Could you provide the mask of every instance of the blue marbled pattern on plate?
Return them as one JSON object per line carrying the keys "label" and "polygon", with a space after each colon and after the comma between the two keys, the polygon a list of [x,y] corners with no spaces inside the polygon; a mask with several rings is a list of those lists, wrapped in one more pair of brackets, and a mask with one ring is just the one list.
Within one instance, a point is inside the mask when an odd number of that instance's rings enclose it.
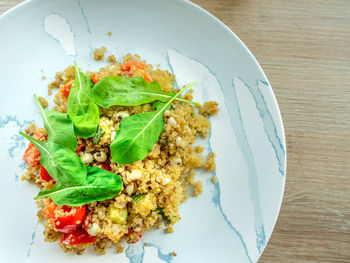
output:
{"label": "blue marbled pattern on plate", "polygon": [[[205,11],[187,1],[137,0],[130,1],[56,0],[51,1],[31,0],[22,5],[16,10],[0,18],[0,34],[4,36],[11,34],[11,41],[3,42],[0,55],[4,62],[0,66],[0,71],[4,73],[3,82],[7,89],[0,101],[0,134],[2,140],[1,163],[9,177],[5,177],[0,190],[0,198],[5,199],[9,192],[14,193],[14,202],[19,206],[25,221],[13,215],[0,221],[3,225],[9,225],[4,234],[11,237],[13,246],[4,251],[2,259],[33,262],[104,262],[128,262],[132,263],[151,262],[215,262],[211,256],[220,256],[222,262],[253,262],[257,261],[270,236],[277,217],[282,198],[286,171],[286,154],[282,121],[271,87],[259,66],[247,49],[230,30]],[[128,246],[122,256],[110,253],[102,257],[95,257],[89,254],[82,257],[73,257],[65,255],[58,249],[57,244],[45,243],[40,232],[43,226],[36,224],[35,205],[31,199],[35,192],[34,188],[18,180],[25,167],[21,156],[27,144],[18,134],[18,130],[23,130],[38,113],[31,103],[32,93],[43,93],[47,82],[40,80],[40,69],[45,67],[45,75],[51,79],[54,73],[65,68],[74,58],[83,69],[93,70],[105,64],[92,59],[92,49],[103,45],[107,46],[108,51],[116,54],[119,60],[126,52],[138,53],[145,59],[173,70],[177,77],[178,87],[196,79],[198,84],[193,94],[198,101],[215,100],[220,104],[220,115],[211,117],[212,133],[209,138],[198,143],[206,147],[206,154],[214,150],[217,154],[217,171],[210,174],[199,172],[198,178],[203,178],[203,195],[184,204],[184,219],[175,226],[175,233],[167,237],[160,231],[146,234],[140,242]],[[69,26],[74,39],[55,37],[45,30],[45,18],[53,14],[59,15]],[[192,211],[208,211],[197,225],[189,228],[190,215]],[[26,63],[16,64],[16,73],[10,66],[12,61],[18,61],[15,56],[25,61],[31,61],[29,71]],[[215,233],[220,233],[219,245],[209,249],[206,245],[210,240],[216,240]],[[219,184],[212,184],[209,177],[216,175],[219,179]],[[76,50],[75,55],[66,54],[68,42],[68,50]],[[174,50],[171,60],[168,56],[169,48]],[[19,225],[22,229],[13,229],[10,225]],[[5,204],[5,209],[12,211],[13,207]],[[62,23],[55,24],[59,33]],[[175,250],[178,256],[173,257],[170,252]],[[36,54],[40,44],[40,57]],[[24,75],[18,79],[17,71]],[[0,243],[1,247],[7,247],[7,243]],[[112,36],[107,36],[107,31],[112,31]],[[213,236],[206,236],[205,229]],[[17,52],[4,52],[13,49]],[[133,20],[128,19],[133,13]]]}

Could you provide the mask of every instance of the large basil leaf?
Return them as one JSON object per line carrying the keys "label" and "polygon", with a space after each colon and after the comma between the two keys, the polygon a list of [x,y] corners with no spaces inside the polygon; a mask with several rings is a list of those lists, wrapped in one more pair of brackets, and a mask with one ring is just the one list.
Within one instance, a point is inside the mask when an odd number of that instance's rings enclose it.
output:
{"label": "large basil leaf", "polygon": [[67,114],[52,110],[47,110],[43,108],[36,95],[34,95],[36,101],[40,110],[44,125],[45,128],[48,134],[48,142],[53,142],[59,144],[68,148],[74,151],[77,149],[77,140],[74,134],[74,127],[72,121],[68,119]]}
{"label": "large basil leaf", "polygon": [[86,177],[86,168],[78,155],[74,153],[71,149],[53,142],[47,142],[39,141],[23,133],[19,133],[31,142],[39,151],[41,155],[40,158],[40,162],[45,168],[53,179],[57,182],[64,184],[77,185],[81,184],[85,181]]}
{"label": "large basil leaf", "polygon": [[79,71],[75,62],[75,79],[69,94],[68,101],[67,112],[69,117],[72,121],[74,125],[75,129],[75,133],[79,136],[83,138],[88,138],[93,136],[96,132],[99,121],[99,109],[93,100],[91,96],[93,83],[89,76]]}
{"label": "large basil leaf", "polygon": [[191,83],[183,88],[181,91],[174,96],[165,104],[157,102],[152,105],[156,108],[156,111],[138,114],[123,118],[121,122],[118,130],[115,136],[115,139],[110,146],[111,151],[111,155],[114,161],[119,164],[129,164],[144,159],[153,148],[155,143],[158,141],[160,133],[164,130],[163,113],[170,105],[172,101],[176,99],[179,95],[190,88],[195,83]]}
{"label": "large basil leaf", "polygon": [[[95,84],[92,90],[92,96],[95,102],[100,106],[107,108],[114,105],[125,106],[134,106],[148,103],[153,102],[157,100],[162,102],[166,102],[172,98],[175,94],[175,92],[163,92],[160,86],[157,82],[153,81],[149,83],[144,80],[146,79],[139,77],[134,77],[130,78],[119,76],[108,76],[105,77]],[[196,103],[182,99],[183,98],[175,98],[178,100],[193,104],[197,104]]]}
{"label": "large basil leaf", "polygon": [[86,168],[78,155],[74,153],[71,149],[53,142],[45,142],[39,141],[23,133],[19,133],[31,142],[39,150],[40,154],[40,162],[45,168],[50,175],[56,182],[60,182],[64,184],[78,185],[84,182],[86,177]]}
{"label": "large basil leaf", "polygon": [[111,172],[105,170],[98,167],[87,167],[87,174],[86,181],[82,184],[78,186],[66,186],[58,184],[51,191],[42,190],[35,199],[46,197],[50,197],[54,202],[55,204],[60,205],[79,206],[96,201],[100,201],[108,199],[113,197],[120,193],[123,187],[121,177]]}

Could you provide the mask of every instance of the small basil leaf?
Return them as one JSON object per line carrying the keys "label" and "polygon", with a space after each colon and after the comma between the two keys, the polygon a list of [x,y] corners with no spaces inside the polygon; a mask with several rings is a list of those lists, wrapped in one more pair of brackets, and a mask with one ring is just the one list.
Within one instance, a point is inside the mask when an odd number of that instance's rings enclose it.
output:
{"label": "small basil leaf", "polygon": [[136,203],[137,203],[141,200],[147,195],[145,194],[140,194],[132,196],[132,198],[135,202]]}
{"label": "small basil leaf", "polygon": [[156,111],[139,114],[123,118],[116,134],[113,142],[110,146],[111,151],[111,155],[114,161],[119,164],[129,164],[144,159],[153,148],[154,145],[158,140],[160,134],[164,129],[164,125],[162,115],[163,111],[162,107]]}
{"label": "small basil leaf", "polygon": [[52,141],[57,144],[64,146],[74,151],[77,149],[77,140],[74,134],[74,127],[72,121],[68,119],[67,114],[52,110],[47,110],[43,108],[36,95],[34,95],[36,101],[40,110],[44,125],[45,128],[48,134],[48,142]]}
{"label": "small basil leaf", "polygon": [[91,96],[93,83],[89,76],[79,71],[75,62],[75,78],[68,98],[67,113],[69,117],[72,121],[74,125],[75,129],[75,133],[79,136],[83,138],[89,138],[93,136],[96,132],[99,120],[99,109],[93,100]]}
{"label": "small basil leaf", "polygon": [[78,155],[74,153],[71,149],[53,142],[47,142],[39,141],[23,133],[19,133],[31,142],[39,151],[41,155],[40,160],[41,165],[43,165],[50,175],[56,182],[60,182],[62,184],[78,185],[83,183],[86,178],[86,168]]}
{"label": "small basil leaf", "polygon": [[93,138],[93,142],[96,144],[98,144],[102,137],[104,136],[105,132],[101,126],[99,125],[98,124],[98,128],[96,133]]}
{"label": "small basil leaf", "polygon": [[60,205],[79,206],[90,203],[96,201],[100,201],[108,199],[113,197],[120,193],[123,187],[122,181],[119,175],[113,173],[105,170],[98,167],[87,167],[87,175],[86,180],[83,185],[75,186],[66,186],[58,184],[51,191],[42,190],[35,199],[37,199],[45,197],[49,197],[53,200],[55,204]]}
{"label": "small basil leaf", "polygon": [[110,146],[112,159],[119,164],[129,164],[144,159],[153,148],[155,143],[158,141],[160,133],[164,130],[163,116],[163,112],[168,109],[172,101],[176,99],[181,93],[189,89],[194,83],[191,83],[183,88],[181,91],[174,96],[165,104],[157,102],[153,105],[156,109],[156,111],[138,114],[123,118],[121,122],[118,130],[115,136],[115,139]]}
{"label": "small basil leaf", "polygon": [[[99,82],[95,84],[92,90],[92,96],[94,100],[98,105],[102,107],[107,108],[114,105],[125,106],[134,106],[148,103],[153,102],[157,100],[162,102],[166,102],[174,96],[176,92],[166,92],[162,91],[161,87],[157,82],[153,81],[149,83],[144,80],[146,79],[139,77],[134,77],[130,78],[119,76],[107,76],[100,80]],[[183,98],[175,98],[178,100],[189,103],[193,104],[197,104],[196,103],[182,99]]]}

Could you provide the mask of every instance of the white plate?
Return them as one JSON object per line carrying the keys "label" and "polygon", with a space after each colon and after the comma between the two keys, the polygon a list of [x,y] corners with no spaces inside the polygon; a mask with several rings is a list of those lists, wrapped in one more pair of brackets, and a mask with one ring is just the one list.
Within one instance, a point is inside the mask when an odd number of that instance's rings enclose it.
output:
{"label": "white plate", "polygon": [[[180,0],[171,1],[157,0],[135,0],[131,1],[93,0],[31,0],[20,5],[0,17],[0,70],[1,74],[0,123],[2,182],[0,186],[0,197],[2,201],[2,215],[0,219],[2,237],[0,241],[2,262],[135,262],[256,262],[268,242],[278,215],[282,199],[285,180],[286,162],[285,140],[281,117],[274,95],[265,75],[256,60],[238,37],[213,16],[192,3]],[[127,246],[124,254],[116,254],[115,249],[109,250],[106,256],[96,256],[91,251],[82,256],[75,256],[63,253],[57,243],[47,243],[43,241],[43,225],[37,223],[36,208],[33,198],[38,191],[34,186],[19,180],[25,166],[21,158],[27,142],[18,135],[18,131],[23,130],[32,119],[41,125],[40,117],[31,94],[47,95],[46,85],[53,79],[55,72],[60,71],[75,60],[85,70],[100,68],[105,63],[93,61],[91,54],[93,49],[102,45],[108,46],[108,53],[115,53],[118,59],[127,52],[140,54],[146,60],[176,74],[178,86],[196,80],[195,97],[197,101],[216,100],[220,105],[220,115],[211,118],[212,134],[204,144],[218,154],[216,174],[220,182],[215,185],[210,182],[210,174],[197,175],[204,181],[203,194],[197,198],[192,198],[181,206],[181,221],[175,225],[174,234],[165,234],[161,229],[145,234],[142,240],[136,244]],[[173,250],[178,254],[175,258],[170,255]],[[46,80],[41,79],[42,75],[48,76]],[[112,30],[112,37],[106,34]]]}

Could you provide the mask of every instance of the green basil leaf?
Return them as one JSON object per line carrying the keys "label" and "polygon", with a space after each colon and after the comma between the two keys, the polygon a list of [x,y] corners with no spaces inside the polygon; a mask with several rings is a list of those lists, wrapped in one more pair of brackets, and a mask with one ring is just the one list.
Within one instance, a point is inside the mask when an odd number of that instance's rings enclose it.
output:
{"label": "green basil leaf", "polygon": [[113,142],[110,146],[111,151],[111,155],[114,161],[119,164],[129,164],[144,159],[153,148],[154,145],[158,140],[160,134],[164,129],[162,114],[164,110],[161,107],[155,111],[139,114],[123,118],[116,134]]}
{"label": "green basil leaf", "polygon": [[34,95],[36,101],[40,110],[44,125],[45,128],[48,134],[48,142],[52,142],[56,143],[66,147],[74,151],[77,149],[77,140],[74,134],[74,127],[72,121],[68,119],[67,114],[52,110],[47,110],[43,108],[36,95]]}
{"label": "green basil leaf", "polygon": [[101,126],[99,125],[98,124],[98,128],[96,133],[93,138],[93,140],[95,144],[98,144],[102,137],[104,136],[105,132]]}
{"label": "green basil leaf", "polygon": [[141,200],[147,195],[145,194],[140,194],[132,196],[132,198],[135,202],[136,203],[137,203]]}
{"label": "green basil leaf", "polygon": [[[92,96],[94,100],[98,105],[102,107],[107,108],[114,105],[125,106],[134,106],[148,103],[153,102],[157,100],[162,102],[166,102],[174,96],[176,92],[170,92],[170,93],[162,91],[161,87],[157,82],[153,81],[149,83],[143,78],[139,77],[134,77],[130,78],[119,76],[109,76],[105,77],[95,84],[92,90]],[[180,98],[175,99],[185,102],[190,103],[195,105],[196,103]]]}
{"label": "green basil leaf", "polygon": [[93,136],[96,132],[99,121],[99,109],[93,100],[91,96],[93,83],[89,76],[79,71],[77,66],[75,62],[75,79],[73,84],[69,95],[68,100],[67,112],[69,117],[72,121],[74,125],[75,129],[75,133],[79,136],[83,138],[89,138]]}
{"label": "green basil leaf", "polygon": [[77,185],[81,184],[85,181],[86,177],[86,168],[78,155],[74,153],[71,149],[53,142],[49,142],[39,141],[23,133],[19,133],[31,142],[39,151],[41,155],[40,160],[41,165],[43,165],[53,179],[61,184]]}
{"label": "green basil leaf", "polygon": [[158,141],[160,133],[164,130],[163,113],[170,105],[172,101],[176,99],[179,95],[190,88],[195,83],[192,83],[186,86],[166,103],[154,103],[155,111],[146,113],[138,114],[123,118],[121,122],[118,130],[115,136],[115,139],[110,146],[112,159],[119,164],[129,164],[144,159],[153,148],[155,143]]}
{"label": "green basil leaf", "polygon": [[45,190],[42,190],[35,199],[37,199],[45,197],[49,197],[53,200],[55,204],[60,205],[79,206],[90,203],[96,201],[102,201],[113,197],[120,193],[123,187],[122,181],[119,175],[113,173],[105,170],[98,167],[87,167],[87,175],[86,180],[83,185],[75,186],[66,186],[58,184],[54,188],[49,191]]}

